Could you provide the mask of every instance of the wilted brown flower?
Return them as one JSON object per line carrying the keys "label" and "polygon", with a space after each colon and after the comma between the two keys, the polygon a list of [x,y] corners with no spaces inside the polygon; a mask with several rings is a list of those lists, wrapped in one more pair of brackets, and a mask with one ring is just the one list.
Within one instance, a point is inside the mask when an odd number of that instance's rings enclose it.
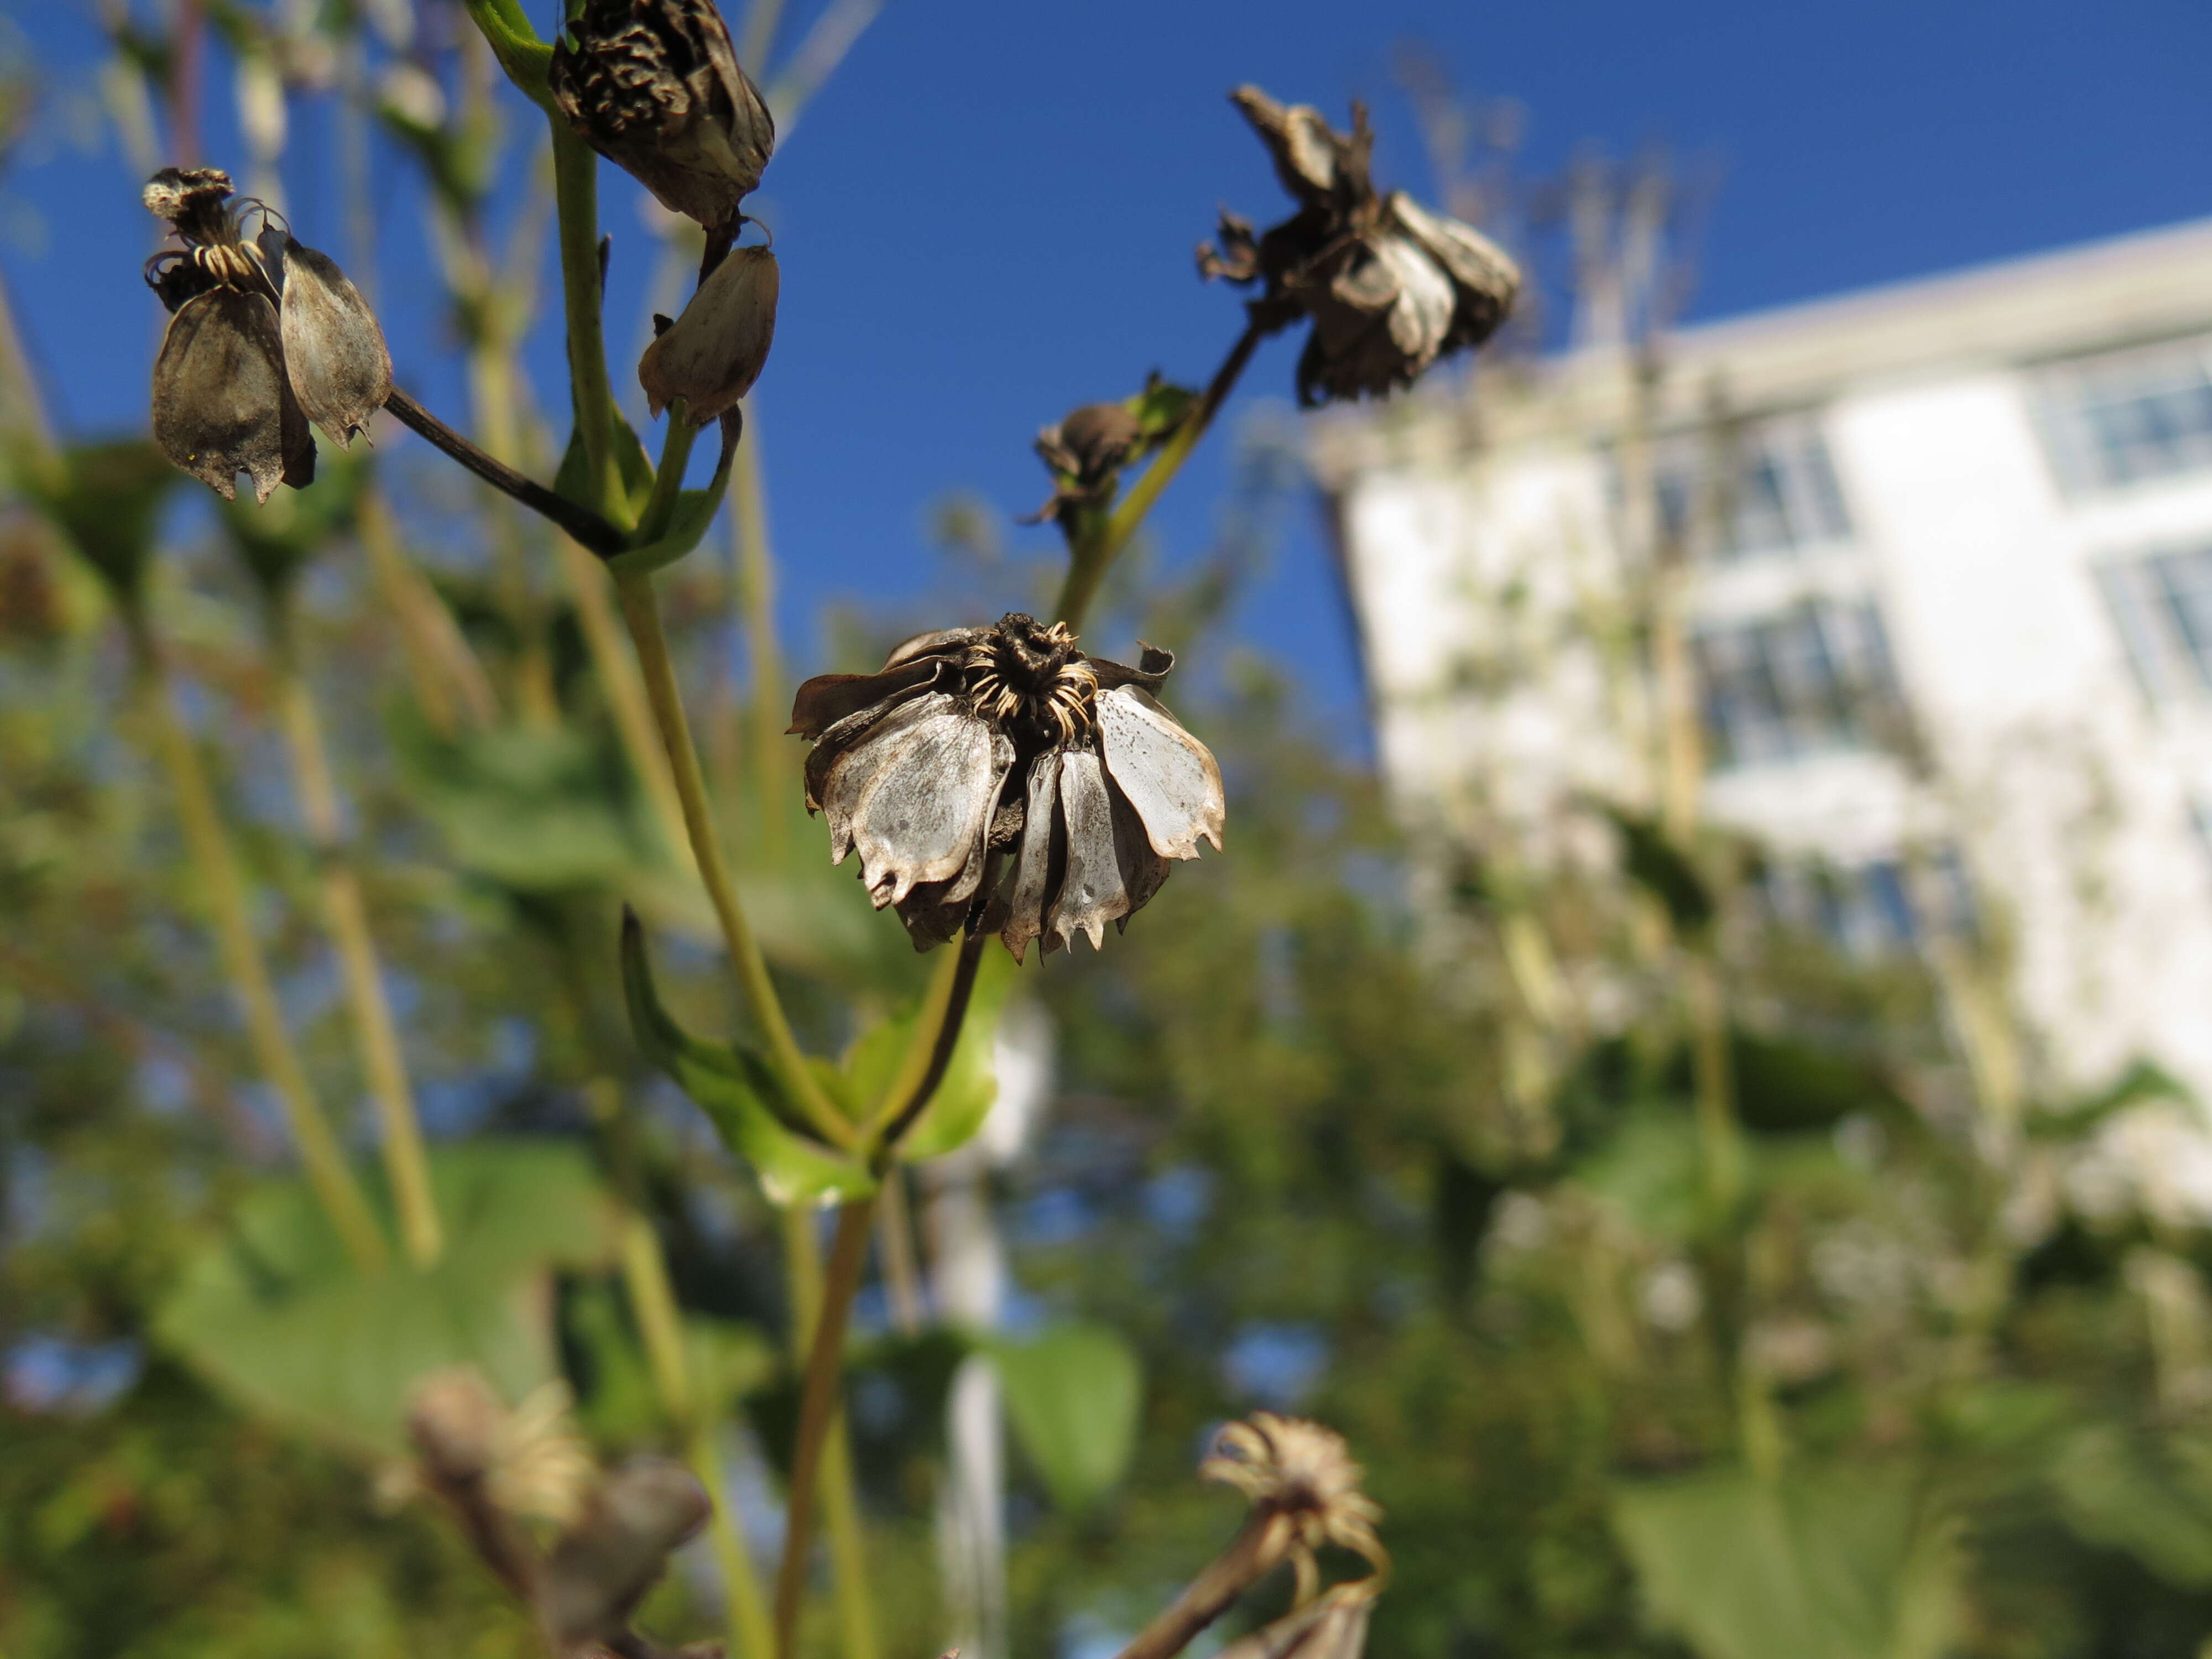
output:
{"label": "wilted brown flower", "polygon": [[1086,656],[1065,627],[1012,612],[995,625],[919,635],[892,651],[878,674],[818,676],[799,689],[791,731],[815,739],[805,765],[807,806],[828,813],[834,862],[859,848],[862,878],[876,906],[894,905],[920,950],[963,933],[998,933],[1018,961],[1033,938],[1049,953],[1083,933],[1098,949],[1107,921],[1122,925],[1165,881],[1171,861],[1195,858],[1200,837],[1219,848],[1225,807],[1220,772],[1212,757],[1153,696],[1173,665],[1172,653],[1146,647],[1138,669]]}
{"label": "wilted brown flower", "polygon": [[1422,209],[1401,191],[1378,196],[1370,176],[1372,137],[1364,107],[1355,102],[1352,134],[1339,135],[1312,106],[1280,105],[1249,85],[1231,94],[1268,148],[1283,185],[1301,204],[1293,216],[1256,235],[1249,222],[1224,211],[1220,222],[1220,246],[1201,245],[1199,258],[1202,274],[1265,287],[1252,307],[1255,318],[1272,331],[1308,317],[1314,325],[1297,372],[1298,396],[1305,404],[1382,394],[1410,384],[1443,356],[1489,338],[1509,313],[1520,289],[1520,270],[1501,249],[1471,227]]}
{"label": "wilted brown flower", "polygon": [[[185,246],[156,254],[146,265],[146,279],[172,313],[153,374],[152,422],[156,443],[173,463],[231,500],[238,472],[247,472],[260,501],[282,481],[301,488],[313,480],[314,452],[309,422],[344,449],[392,393],[391,362],[381,330],[358,291],[331,258],[296,241],[279,217],[252,198],[234,200],[232,181],[221,169],[169,169],[156,173],[143,191],[147,208],[168,222]],[[249,242],[245,225],[258,216],[259,234]]]}
{"label": "wilted brown flower", "polygon": [[1082,405],[1057,423],[1042,428],[1035,443],[1036,453],[1054,476],[1054,495],[1029,522],[1055,520],[1072,509],[1102,503],[1109,495],[1121,469],[1136,457],[1146,439],[1143,423],[1126,403],[1115,402]]}
{"label": "wilted brown flower", "polygon": [[756,188],[773,150],[775,129],[764,100],[738,63],[726,26],[712,0],[591,0],[555,44],[549,77],[554,100],[572,128],[594,149],[638,179],[670,210],[688,216],[709,230],[734,227],[742,198]]}
{"label": "wilted brown flower", "polygon": [[581,1516],[562,1535],[548,1558],[543,1610],[548,1626],[563,1651],[591,1644],[614,1644],[623,1637],[638,1605],[665,1571],[671,1553],[705,1526],[713,1508],[700,1482],[680,1464],[664,1457],[635,1456],[606,1472]]}
{"label": "wilted brown flower", "polygon": [[705,279],[678,319],[659,333],[641,358],[637,373],[653,416],[678,397],[685,400],[690,424],[702,428],[735,406],[758,378],[772,344],[780,284],[779,269],[773,252],[764,246],[732,249]]}
{"label": "wilted brown flower", "polygon": [[1302,1581],[1311,1578],[1313,1551],[1328,1543],[1359,1553],[1379,1570],[1387,1566],[1388,1558],[1373,1528],[1382,1511],[1359,1490],[1364,1474],[1341,1436],[1317,1423],[1258,1411],[1248,1421],[1231,1423],[1218,1433],[1214,1453],[1200,1465],[1200,1477],[1233,1486],[1250,1498],[1256,1514],[1267,1516],[1281,1553],[1297,1561]]}
{"label": "wilted brown flower", "polygon": [[1374,1601],[1381,1590],[1377,1579],[1371,1577],[1340,1583],[1297,1607],[1293,1611],[1222,1648],[1216,1659],[1361,1659]]}

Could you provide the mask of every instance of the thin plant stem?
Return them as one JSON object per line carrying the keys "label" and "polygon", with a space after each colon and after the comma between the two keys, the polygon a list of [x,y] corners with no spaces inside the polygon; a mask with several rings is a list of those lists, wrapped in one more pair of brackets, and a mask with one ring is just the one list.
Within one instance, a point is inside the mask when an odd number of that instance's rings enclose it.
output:
{"label": "thin plant stem", "polygon": [[[934,1034],[921,1077],[872,1139],[876,1148],[874,1158],[879,1167],[887,1167],[902,1138],[926,1109],[943,1080],[963,1027],[983,950],[992,936],[978,929],[963,939],[949,975],[939,974],[944,984],[943,1010],[933,1024]],[[987,869],[982,890],[990,892],[993,871]],[[925,1019],[921,1029],[933,1029]],[[902,1098],[894,1093],[892,1102]]]}
{"label": "thin plant stem", "polygon": [[912,1218],[904,1171],[896,1166],[886,1170],[878,1190],[878,1246],[883,1279],[894,1325],[902,1335],[912,1337],[921,1334],[925,1316],[915,1243]]}
{"label": "thin plant stem", "polygon": [[443,1251],[444,1236],[435,1206],[419,1118],[397,1026],[384,987],[381,967],[360,883],[344,846],[338,799],[318,714],[291,646],[289,622],[279,621],[275,660],[281,723],[289,755],[295,796],[320,872],[320,896],[327,925],[338,957],[348,1015],[380,1128],[380,1148],[407,1259],[418,1269],[433,1266]]}
{"label": "thin plant stem", "polygon": [[641,785],[671,854],[681,861],[691,859],[681,805],[635,659],[623,646],[623,631],[608,599],[605,572],[584,549],[568,538],[560,538],[559,552],[562,569],[598,682],[625,754]]}
{"label": "thin plant stem", "polygon": [[845,1659],[877,1659],[878,1649],[872,1597],[869,1592],[864,1533],[857,1496],[851,1449],[842,1410],[837,1409],[828,1429],[822,1451],[820,1495],[830,1560],[840,1637]]}
{"label": "thin plant stem", "polygon": [[357,1269],[380,1272],[388,1260],[387,1244],[292,1043],[250,916],[245,882],[200,757],[174,707],[174,691],[162,654],[142,617],[130,620],[134,659],[161,763],[167,775],[187,843],[203,884],[223,966],[246,1017],[248,1036],[264,1079],[277,1097],[307,1181]]}
{"label": "thin plant stem", "polygon": [[823,1449],[837,1411],[844,1340],[849,1311],[865,1265],[874,1206],[872,1197],[850,1200],[840,1208],[830,1257],[822,1281],[818,1314],[811,1322],[797,1434],[793,1454],[783,1551],[775,1583],[774,1613],[776,1659],[793,1659]]}
{"label": "thin plant stem", "polygon": [[666,534],[679,500],[686,467],[697,431],[689,421],[687,400],[680,398],[672,400],[666,411],[668,425],[651,495],[641,517],[636,538],[640,546],[648,545]]}
{"label": "thin plant stem", "polygon": [[[586,459],[590,498],[601,514],[623,516],[622,490],[615,466],[613,445],[619,419],[606,365],[604,340],[602,270],[596,215],[598,155],[560,118],[553,116],[551,122],[559,248],[567,326],[567,346],[575,418]],[[577,538],[599,552],[587,538]]]}
{"label": "thin plant stem", "polygon": [[620,606],[645,677],[647,692],[671,768],[692,852],[722,929],[733,970],[785,1088],[816,1133],[836,1145],[849,1148],[856,1143],[854,1131],[823,1089],[793,1033],[724,860],[650,578],[643,574],[617,572],[615,579]]}
{"label": "thin plant stem", "polygon": [[1100,584],[1114,560],[1204,436],[1267,331],[1257,323],[1249,321],[1225,357],[1194,410],[1098,529],[1072,549],[1070,566],[1054,610],[1057,618],[1077,632]]}
{"label": "thin plant stem", "polygon": [[705,1489],[713,1507],[711,1541],[727,1595],[731,1650],[737,1659],[769,1659],[773,1652],[773,1632],[767,1602],[747,1541],[742,1532],[717,1441],[716,1425],[711,1414],[702,1413],[693,1420],[687,1437],[686,1460]]}
{"label": "thin plant stem", "polygon": [[625,534],[598,514],[575,505],[489,455],[434,416],[404,392],[394,389],[385,406],[393,416],[456,462],[512,499],[547,518],[582,544],[602,557],[610,557],[628,549]]}

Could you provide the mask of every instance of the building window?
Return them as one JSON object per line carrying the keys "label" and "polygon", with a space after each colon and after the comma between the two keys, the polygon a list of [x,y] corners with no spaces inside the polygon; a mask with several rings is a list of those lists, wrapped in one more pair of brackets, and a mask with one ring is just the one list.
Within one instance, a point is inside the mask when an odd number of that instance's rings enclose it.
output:
{"label": "building window", "polygon": [[1663,530],[1669,538],[1696,546],[1696,520],[1716,465],[1734,463],[1723,519],[1710,549],[1698,549],[1720,562],[1796,552],[1848,539],[1852,527],[1824,438],[1811,418],[1797,415],[1747,424],[1727,438],[1685,434],[1662,445],[1656,458],[1656,487]]}
{"label": "building window", "polygon": [[2212,469],[2212,338],[2101,355],[2044,370],[2037,396],[2041,423],[2061,483],[2070,491],[2101,489]]}
{"label": "building window", "polygon": [[1770,923],[1818,934],[1855,960],[1878,960],[1916,950],[1930,930],[1970,938],[1977,929],[1976,908],[1963,861],[1954,848],[1943,847],[1916,860],[1886,856],[1851,865],[1820,860],[1795,860],[1769,866],[1755,878],[1754,890]]}
{"label": "building window", "polygon": [[2212,543],[2106,562],[2098,571],[2104,594],[2144,694],[2154,706],[2198,698],[2212,692]]}
{"label": "building window", "polygon": [[1701,629],[1693,641],[1711,758],[1718,769],[1754,765],[1826,750],[1869,746],[1893,731],[1901,706],[1879,614],[1873,604],[1814,600],[1776,617]]}

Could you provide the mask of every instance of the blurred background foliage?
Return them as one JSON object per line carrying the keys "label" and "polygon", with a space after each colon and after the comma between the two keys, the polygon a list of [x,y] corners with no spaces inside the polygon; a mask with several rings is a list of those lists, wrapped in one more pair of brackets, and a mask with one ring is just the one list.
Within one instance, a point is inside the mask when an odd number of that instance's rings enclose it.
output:
{"label": "blurred background foliage", "polygon": [[[811,1618],[811,1650],[927,1659],[951,1618],[940,1573],[948,1399],[969,1355],[994,1358],[1014,1447],[1006,1518],[1011,1652],[1107,1655],[1229,1532],[1237,1506],[1188,1479],[1208,1428],[1258,1405],[1310,1413],[1343,1431],[1366,1467],[1396,1570],[1371,1638],[1385,1656],[1701,1654],[1705,1659],[2194,1655],[2212,1624],[2212,1232],[2159,1178],[2156,1129],[2188,1109],[2148,1072],[2090,1101],[2028,1103],[2015,1132],[1959,1055],[1955,981],[1912,958],[1853,959],[1761,914],[1741,878],[1756,853],[1593,810],[1595,857],[1535,877],[1413,840],[1301,696],[1297,668],[1229,640],[1223,619],[1303,489],[1289,434],[1257,424],[1212,550],[1120,568],[1093,633],[1182,653],[1175,701],[1229,775],[1231,853],[1194,866],[1109,950],[1006,974],[999,1108],[1027,1113],[961,1167],[986,1187],[1012,1276],[998,1329],[965,1324],[937,1296],[939,1171],[919,1170],[854,1335],[850,1425],[877,1629]],[[47,431],[9,319],[0,319],[7,478],[0,545],[0,1655],[520,1655],[528,1632],[400,1472],[400,1409],[424,1370],[467,1359],[515,1403],[559,1382],[599,1449],[680,1449],[702,1424],[763,1556],[793,1412],[792,1237],[778,1212],[632,1042],[616,963],[619,906],[646,915],[665,1000],[696,1030],[740,1021],[589,568],[393,436],[306,495],[216,514],[139,442]],[[515,365],[543,235],[543,179],[494,201],[502,149],[480,47],[447,6],[112,8],[115,117],[133,143],[191,121],[178,64],[222,53],[246,100],[327,98],[372,127],[439,228],[448,315],[487,446],[548,471],[552,432]],[[759,481],[741,479],[729,527],[670,576],[672,623],[747,894],[809,1046],[832,1054],[918,993],[921,969],[799,813]],[[384,1216],[364,1069],[318,892],[342,865],[372,917],[447,1236],[434,1268],[361,1278],[286,1168],[281,1114],[229,997],[168,730],[211,788],[289,1031]],[[805,670],[862,667],[908,629],[1039,603],[1057,570],[1006,551],[988,510],[948,497],[927,606],[827,617]],[[344,809],[340,834],[309,821],[285,721],[295,683],[308,691]],[[678,1638],[716,1631],[725,1601],[714,1551],[697,1546],[646,1615]],[[1560,980],[1604,988],[1602,1019],[1556,1018],[1529,990],[1529,927]],[[656,1376],[652,1284],[671,1286],[688,1394]],[[1717,1028],[1676,994],[1687,963],[1733,988]],[[0,96],[0,135],[25,120],[36,66],[19,65]]]}

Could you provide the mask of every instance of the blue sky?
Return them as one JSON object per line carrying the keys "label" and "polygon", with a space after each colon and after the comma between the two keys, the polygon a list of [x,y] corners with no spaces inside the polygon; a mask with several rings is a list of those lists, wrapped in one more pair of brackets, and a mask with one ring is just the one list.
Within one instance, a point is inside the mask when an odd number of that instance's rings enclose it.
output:
{"label": "blue sky", "polygon": [[[2200,0],[2140,0],[2093,8],[2027,0],[1835,5],[1552,0],[1547,4],[1127,0],[1114,7],[892,0],[781,146],[765,183],[785,279],[775,354],[756,395],[783,574],[786,632],[805,665],[814,612],[833,597],[889,604],[928,582],[927,506],[950,490],[977,491],[1010,516],[1036,506],[1045,479],[1027,447],[1037,427],[1076,404],[1131,391],[1150,368],[1200,381],[1237,330],[1235,299],[1194,277],[1190,252],[1224,203],[1267,222],[1282,201],[1258,147],[1223,95],[1243,80],[1338,114],[1358,94],[1376,112],[1380,177],[1426,192],[1431,184],[1391,53],[1408,40],[1428,46],[1467,91],[1514,96],[1528,107],[1527,168],[1548,173],[1585,141],[1618,155],[1660,143],[1716,179],[1692,314],[1722,315],[2212,213],[2212,8]],[[0,259],[64,420],[85,434],[140,422],[157,311],[137,282],[149,231],[118,149],[68,116],[92,75],[96,40],[75,0],[3,0],[6,12],[47,67],[54,115],[0,193]],[[1237,626],[1255,646],[1308,665],[1320,709],[1340,725],[1356,706],[1343,626],[1311,514],[1302,506]],[[386,199],[380,286],[403,380],[450,413],[461,391],[429,309],[434,288],[398,190]],[[1201,550],[1220,509],[1230,447],[1218,437],[1155,517],[1169,559]],[[320,136],[304,124],[288,182],[303,238],[342,252]],[[628,183],[609,170],[605,220],[617,234],[611,302],[626,341],[645,276]],[[1231,416],[1288,397],[1292,344],[1265,350]],[[211,87],[210,160],[225,161],[222,81]],[[1012,549],[1050,552],[1048,531],[1011,529]]]}

